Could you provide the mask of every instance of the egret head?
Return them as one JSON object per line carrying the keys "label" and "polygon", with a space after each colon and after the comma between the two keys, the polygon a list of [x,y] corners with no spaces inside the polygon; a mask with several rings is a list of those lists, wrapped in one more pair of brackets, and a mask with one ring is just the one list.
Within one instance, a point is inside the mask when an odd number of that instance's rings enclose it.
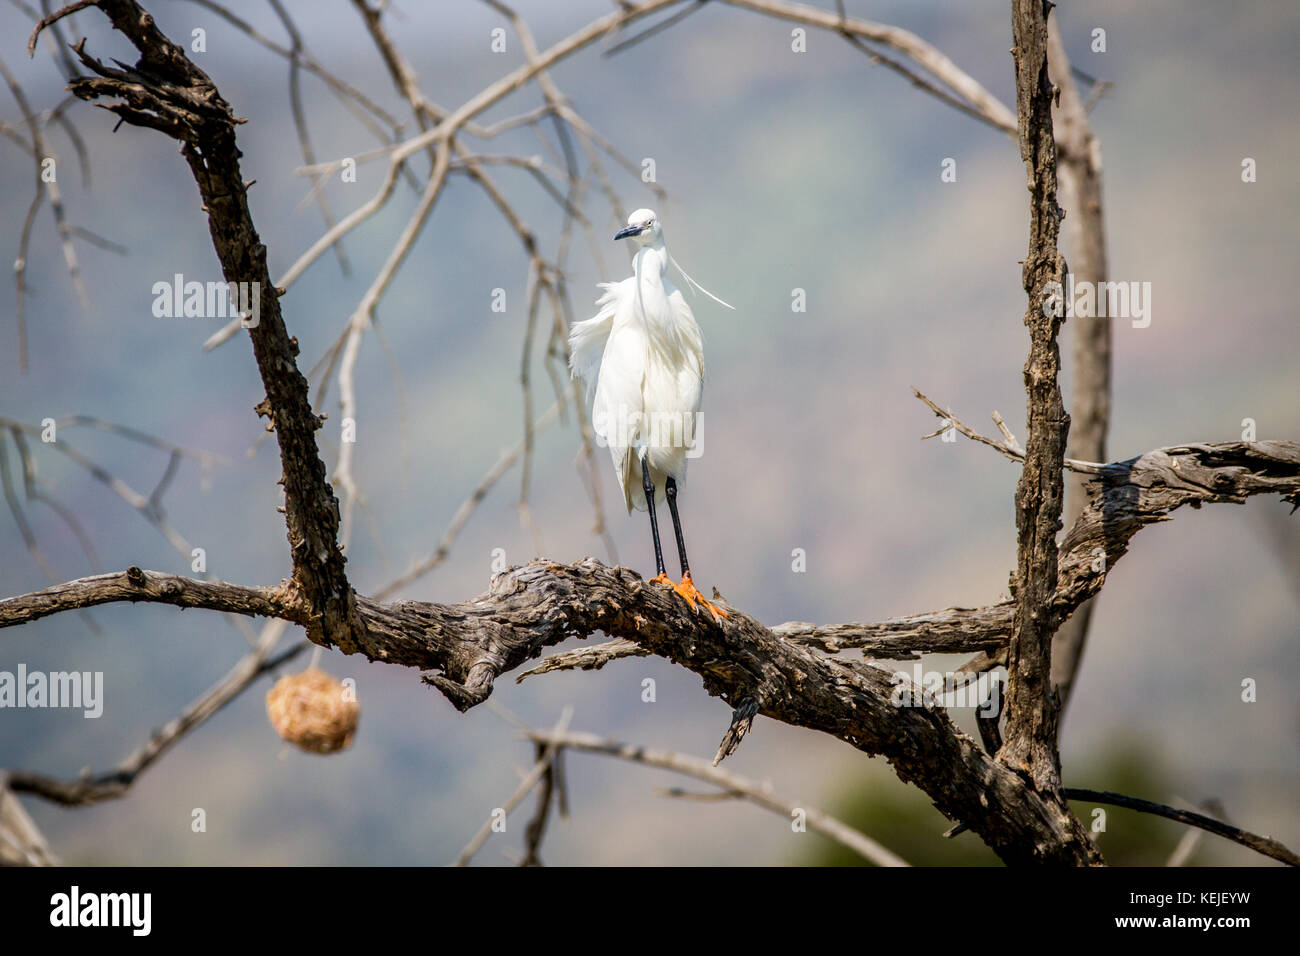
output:
{"label": "egret head", "polygon": [[649,209],[642,208],[632,212],[628,218],[627,227],[616,233],[613,239],[635,238],[639,245],[654,245],[662,240],[662,229],[655,213]]}

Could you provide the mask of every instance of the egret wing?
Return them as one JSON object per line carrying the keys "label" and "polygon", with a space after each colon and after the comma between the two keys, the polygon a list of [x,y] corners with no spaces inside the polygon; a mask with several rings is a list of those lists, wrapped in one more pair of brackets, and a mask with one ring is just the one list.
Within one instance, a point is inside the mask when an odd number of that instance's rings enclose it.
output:
{"label": "egret wing", "polygon": [[598,313],[592,318],[575,323],[571,328],[569,337],[571,374],[583,381],[585,389],[585,401],[590,404],[598,381],[602,359],[613,324],[618,305],[623,295],[630,294],[632,279],[627,279],[620,282],[599,284],[604,291],[596,302]]}
{"label": "egret wing", "polygon": [[[680,337],[681,356],[675,363],[677,369],[674,408],[682,413],[683,439],[687,449],[695,441],[702,398],[705,373],[702,334],[690,308],[680,290],[674,288],[669,295],[668,299],[676,320],[675,324]],[[685,460],[683,460],[678,481],[684,481]]]}
{"label": "egret wing", "polygon": [[592,407],[592,428],[609,451],[631,510],[635,497],[640,495],[639,458],[644,448],[645,385],[649,347],[642,327],[633,323],[617,321],[605,345]]}

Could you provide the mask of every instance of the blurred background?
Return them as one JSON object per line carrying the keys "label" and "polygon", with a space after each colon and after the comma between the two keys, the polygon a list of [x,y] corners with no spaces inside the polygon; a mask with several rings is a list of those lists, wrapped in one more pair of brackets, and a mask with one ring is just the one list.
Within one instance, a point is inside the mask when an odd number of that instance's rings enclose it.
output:
{"label": "blurred background", "polygon": [[[551,71],[577,111],[637,163],[651,157],[668,200],[607,162],[622,209],[592,188],[583,206],[601,250],[576,241],[568,285],[579,319],[591,315],[597,282],[629,275],[628,251],[608,238],[632,208],[656,205],[674,257],[736,312],[692,299],[707,344],[706,443],[680,498],[696,580],[766,623],[864,621],[1004,599],[1015,560],[1014,464],[971,442],[918,441],[937,426],[912,385],[985,432],[995,408],[1023,441],[1024,298],[1019,261],[1028,246],[1024,172],[1014,141],[928,96],[831,33],[809,29],[806,54],[791,52],[791,24],[715,4],[611,57],[606,38]],[[1181,442],[1236,440],[1251,417],[1261,439],[1299,437],[1297,299],[1289,277],[1297,265],[1300,6],[1164,2],[1075,2],[1057,9],[1073,66],[1114,84],[1090,116],[1102,146],[1111,279],[1152,283],[1151,326],[1115,322],[1112,460]],[[204,353],[221,320],[154,318],[154,282],[220,276],[193,180],[174,143],[80,102],[69,109],[93,162],[87,186],[65,132],[50,132],[69,221],[126,246],[127,256],[77,243],[91,308],[76,301],[47,205],[36,216],[28,263],[29,372],[19,373],[12,289],[0,299],[0,414],[28,423],[84,412],[226,458],[208,472],[184,462],[164,498],[168,518],[223,580],[271,585],[289,573],[276,450],[251,409],[264,395],[245,334]],[[1061,743],[1065,782],[1173,803],[1219,798],[1233,823],[1299,846],[1300,746],[1300,526],[1277,499],[1191,511],[1139,534],[1102,593]],[[534,751],[491,706],[460,715],[411,671],[326,652],[321,666],[357,683],[363,717],[352,749],[327,759],[288,750],[266,723],[264,678],[147,772],[127,798],[75,811],[24,801],[63,861],[94,864],[443,864],[511,793]],[[524,430],[520,371],[528,262],[514,233],[478,186],[456,175],[377,312],[387,347],[367,333],[357,367],[356,478],[365,497],[348,555],[352,583],[371,594],[435,548],[455,510]],[[93,610],[98,635],[73,613],[3,632],[0,669],[104,671],[105,714],[95,721],[66,710],[0,710],[0,766],[65,776],[110,768],[227,671],[248,646],[220,614],[120,604]],[[541,857],[551,864],[793,864],[855,861],[826,840],[753,805],[672,800],[656,791],[692,782],[606,757],[568,755],[571,818],[553,821]],[[154,0],[147,5],[174,40],[207,31],[199,62],[247,124],[238,130],[255,219],[278,276],[323,232],[289,113],[288,64],[200,4]],[[831,738],[762,719],[728,766],[798,803],[833,811],[915,864],[996,864],[974,835],[941,840],[947,821],[885,765]],[[486,589],[494,559],[611,560],[575,463],[579,440],[572,416],[537,437],[529,498],[536,534],[520,523],[520,471],[509,471],[474,512],[446,562],[399,597],[458,602]],[[491,701],[535,727],[573,706],[573,729],[710,757],[730,716],[694,674],[644,657],[498,686]],[[524,60],[510,25],[482,3],[396,3],[385,19],[430,100],[453,109]],[[418,193],[402,184],[388,207],[344,240],[352,275],[323,255],[281,301],[306,371],[335,340],[409,217]],[[1015,103],[1006,0],[950,4],[848,0],[850,14],[906,28],[930,41],[1006,103]],[[37,442],[33,451],[51,494],[76,511],[106,571],[133,565],[188,575],[189,565],[154,528],[82,468]],[[410,116],[350,4],[287,3],[316,59],[396,115]],[[30,61],[23,48],[33,22],[21,3],[0,7],[0,54],[36,110],[58,104],[66,78],[43,46]],[[167,453],[71,425],[58,436],[146,495],[167,469]],[[1099,843],[1112,862],[1162,864],[1184,831],[1176,824],[1112,809]],[[358,155],[376,142],[316,79],[303,75],[303,97],[318,159]],[[13,262],[34,183],[30,155],[0,138],[3,258]],[[648,576],[654,571],[645,515],[626,516],[604,455],[598,470],[617,561]],[[560,209],[525,170],[491,169],[549,256],[559,236]],[[612,8],[602,0],[516,2],[544,49]],[[41,548],[65,580],[95,571],[59,515],[36,503],[26,511]],[[48,585],[7,509],[0,516],[0,595]],[[63,23],[99,59],[136,57],[92,10]],[[326,190],[337,215],[356,209],[379,187],[381,162]],[[520,851],[530,800],[474,861],[502,865]],[[1271,862],[1207,834],[1193,864]],[[230,8],[276,42],[289,42],[268,4],[236,1]],[[479,117],[486,124],[538,107],[542,96],[529,85]],[[484,152],[546,155],[533,132],[523,128],[484,145]],[[337,456],[338,393],[331,385],[321,443],[331,471]],[[553,401],[539,345],[531,365],[538,414]],[[22,109],[4,96],[0,121],[23,131]],[[206,809],[207,833],[190,832],[193,808]],[[1242,183],[1243,158],[1257,160],[1258,182]],[[490,50],[495,27],[506,27],[506,52]],[[1246,677],[1258,682],[1257,702],[1241,702]],[[1106,53],[1091,52],[1094,28],[1106,30]],[[791,311],[793,289],[806,290],[807,312]],[[956,160],[956,182],[940,182],[944,159]],[[950,670],[960,658],[930,658],[926,669]],[[973,735],[971,710],[953,715]]]}

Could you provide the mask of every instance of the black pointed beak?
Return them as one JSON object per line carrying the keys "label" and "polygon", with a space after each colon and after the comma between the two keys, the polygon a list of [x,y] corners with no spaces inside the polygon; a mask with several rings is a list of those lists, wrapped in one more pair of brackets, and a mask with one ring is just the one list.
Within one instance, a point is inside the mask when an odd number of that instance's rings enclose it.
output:
{"label": "black pointed beak", "polygon": [[615,234],[614,240],[618,240],[639,235],[646,229],[645,225],[628,226]]}

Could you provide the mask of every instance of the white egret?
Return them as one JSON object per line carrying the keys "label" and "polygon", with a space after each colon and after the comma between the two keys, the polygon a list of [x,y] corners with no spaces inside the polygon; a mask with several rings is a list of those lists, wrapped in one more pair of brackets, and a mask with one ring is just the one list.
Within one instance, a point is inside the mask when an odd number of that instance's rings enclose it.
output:
{"label": "white egret", "polygon": [[[677,505],[678,488],[685,478],[688,455],[696,438],[705,372],[701,331],[680,290],[665,275],[670,264],[679,271],[688,286],[731,308],[696,284],[667,253],[661,224],[651,209],[637,209],[613,239],[633,238],[639,247],[633,262],[633,275],[619,282],[599,284],[604,291],[596,303],[600,310],[593,318],[574,324],[570,334],[571,372],[584,380],[595,433],[608,448],[629,510],[648,510],[654,546],[657,575],[651,582],[668,584],[695,609],[698,601],[716,615],[727,616],[697,591],[690,572]],[[666,574],[654,505],[666,500],[671,513],[682,571],[682,582],[674,584]]]}

